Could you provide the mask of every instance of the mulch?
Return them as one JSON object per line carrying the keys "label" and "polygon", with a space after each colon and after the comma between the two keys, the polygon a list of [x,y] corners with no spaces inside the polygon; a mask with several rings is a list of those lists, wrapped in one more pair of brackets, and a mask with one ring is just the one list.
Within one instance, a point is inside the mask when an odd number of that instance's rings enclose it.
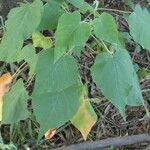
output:
{"label": "mulch", "polygon": [[[135,135],[145,133],[150,133],[150,118],[147,117],[144,106],[137,107],[133,107],[127,106],[126,111],[127,118],[125,122],[119,112],[109,101],[105,99],[101,92],[96,86],[91,76],[90,68],[94,63],[96,55],[96,52],[92,51],[85,46],[81,53],[81,57],[75,57],[78,62],[79,70],[82,82],[88,86],[88,96],[91,98],[98,98],[102,101],[96,103],[92,102],[92,104],[98,116],[98,120],[92,129],[88,137],[87,141],[93,141],[110,138],[111,137],[116,137],[130,135]],[[59,147],[66,145],[71,145],[76,143],[80,143],[84,142],[84,141],[79,131],[69,123],[63,126],[61,131],[54,136],[51,140],[43,140],[38,144],[36,145],[34,140],[27,140],[26,144],[30,146],[32,150],[41,149],[49,149]],[[134,63],[137,63],[140,68],[146,68],[150,74],[150,53],[149,53],[142,49],[141,53],[135,51],[136,43],[132,42],[126,41],[126,46],[132,58]],[[103,4],[102,4],[104,8],[109,8],[123,10],[130,10],[130,8],[124,4],[121,0],[103,0]],[[122,18],[122,16],[118,13],[110,12],[115,18],[118,23],[118,27],[119,31],[129,32],[128,26],[126,22]],[[142,150],[146,148],[150,143],[140,143],[138,144],[115,148],[121,150],[128,150],[132,149],[137,150]],[[150,89],[150,76],[148,76],[140,80],[141,89]],[[150,109],[150,92],[143,93],[146,106]],[[2,128],[2,135],[8,139],[9,132],[9,128],[10,127],[6,126]],[[148,7],[148,4],[143,0],[135,0],[135,3]],[[18,143],[20,149],[23,149],[22,145],[25,143],[19,140]],[[37,129],[34,121],[32,123],[33,127],[36,133]],[[22,127],[27,127],[27,122],[22,122]],[[26,77],[27,76],[25,71],[24,73]],[[29,89],[32,90],[33,86]],[[6,140],[7,143],[10,140]],[[89,39],[89,44],[91,41]]]}

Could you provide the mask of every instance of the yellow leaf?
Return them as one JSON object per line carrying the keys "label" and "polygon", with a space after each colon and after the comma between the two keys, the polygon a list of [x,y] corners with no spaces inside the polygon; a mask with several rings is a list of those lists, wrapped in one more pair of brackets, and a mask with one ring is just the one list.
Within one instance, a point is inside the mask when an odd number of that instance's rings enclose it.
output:
{"label": "yellow leaf", "polygon": [[88,135],[91,130],[91,129],[96,122],[97,120],[97,116],[92,106],[89,101],[90,100],[87,100],[83,99],[78,111],[72,119],[70,120],[73,125],[80,131],[84,139],[85,140],[86,140]]}
{"label": "yellow leaf", "polygon": [[11,77],[10,73],[5,73],[7,74],[3,74],[0,78],[0,122],[2,119],[2,113],[3,99],[4,94],[9,91],[11,82],[12,82],[12,75]]}
{"label": "yellow leaf", "polygon": [[51,139],[54,135],[57,129],[55,128],[51,128],[53,129],[49,129],[45,134],[45,139]]}
{"label": "yellow leaf", "polygon": [[53,47],[52,46],[52,41],[49,37],[45,37],[44,35],[39,32],[33,32],[32,34],[32,38],[34,47],[40,47],[46,49]]}

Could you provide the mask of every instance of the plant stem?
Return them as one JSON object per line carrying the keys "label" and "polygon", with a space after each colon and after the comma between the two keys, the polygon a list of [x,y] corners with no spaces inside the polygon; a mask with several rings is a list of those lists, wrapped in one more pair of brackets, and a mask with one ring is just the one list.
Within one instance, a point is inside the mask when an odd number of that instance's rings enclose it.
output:
{"label": "plant stem", "polygon": [[33,74],[31,78],[30,77],[26,83],[26,88],[28,88],[33,80],[35,76],[35,74]]}
{"label": "plant stem", "polygon": [[87,44],[84,45],[91,50],[91,51],[95,53],[94,49],[93,49]]}
{"label": "plant stem", "polygon": [[105,49],[108,53],[112,55],[114,53],[112,52],[111,52],[103,41],[101,39],[101,42],[103,45]]}
{"label": "plant stem", "polygon": [[25,61],[22,65],[21,63],[21,65],[16,71],[13,75],[14,78],[16,75],[19,71],[26,63]]}
{"label": "plant stem", "polygon": [[99,41],[95,36],[91,34],[91,35],[96,42],[97,42],[99,46],[104,48],[108,53],[112,55],[114,53],[110,51],[107,47],[105,43],[101,40],[101,44]]}

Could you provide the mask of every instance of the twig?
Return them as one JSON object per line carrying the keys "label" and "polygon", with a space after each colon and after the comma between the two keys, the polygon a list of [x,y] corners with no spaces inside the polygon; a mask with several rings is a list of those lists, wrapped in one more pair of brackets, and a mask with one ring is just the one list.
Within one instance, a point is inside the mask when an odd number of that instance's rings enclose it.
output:
{"label": "twig", "polygon": [[34,79],[35,75],[34,73],[31,78],[30,77],[26,83],[26,88],[28,88],[31,84]]}
{"label": "twig", "polygon": [[22,66],[19,66],[19,67],[13,75],[13,78],[15,78],[15,77],[18,73],[19,71],[20,73],[21,68],[25,66],[26,64],[26,62],[25,62],[20,65]]}
{"label": "twig", "polygon": [[27,69],[28,65],[29,64],[23,63],[17,70],[13,75],[12,78],[13,78],[13,82],[15,82],[17,78],[22,72],[23,71],[26,69]]}
{"label": "twig", "polygon": [[94,142],[86,142],[79,144],[77,144],[65,147],[54,149],[52,150],[98,150],[110,147],[111,146],[116,146],[114,147],[121,146],[122,146],[134,144],[145,142],[150,142],[150,134],[139,134],[141,135],[126,136],[122,137],[110,138]]}
{"label": "twig", "polygon": [[143,92],[142,93],[150,92],[150,89],[145,89],[141,91]]}
{"label": "twig", "polygon": [[0,20],[2,25],[3,31],[5,34],[5,27],[4,23],[3,18],[4,17],[0,16]]}
{"label": "twig", "polygon": [[90,50],[95,53],[94,49],[93,49],[87,44],[84,45]]}
{"label": "twig", "polygon": [[122,13],[128,13],[129,14],[133,12],[129,11],[124,11],[115,9],[105,8],[99,8],[96,10],[106,11],[110,11]]}

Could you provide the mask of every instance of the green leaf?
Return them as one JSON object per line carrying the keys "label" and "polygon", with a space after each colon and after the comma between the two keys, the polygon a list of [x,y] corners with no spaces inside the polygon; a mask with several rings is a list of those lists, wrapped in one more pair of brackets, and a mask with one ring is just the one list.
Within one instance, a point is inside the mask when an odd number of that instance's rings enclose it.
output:
{"label": "green leaf", "polygon": [[81,46],[77,46],[73,48],[73,51],[76,56],[80,57],[81,53],[82,48],[83,50],[83,45],[79,45]]}
{"label": "green leaf", "polygon": [[82,93],[82,87],[80,83],[79,83],[77,66],[73,58],[69,56],[66,56],[61,59],[55,63],[54,62],[54,50],[52,49],[48,49],[43,52],[39,57],[36,72],[36,77],[35,88],[32,96],[33,98],[33,107],[37,120],[40,124],[40,129],[39,138],[41,138],[46,132],[47,131],[52,128],[58,128],[71,119],[76,112],[77,112],[79,105],[79,100]]}
{"label": "green leaf", "polygon": [[148,145],[145,150],[150,150],[150,145]]}
{"label": "green leaf", "polygon": [[95,14],[95,15],[99,15],[100,14],[96,11],[94,9],[89,3],[85,2],[79,7],[79,10],[80,12],[85,14],[87,11],[92,14],[96,13]]}
{"label": "green leaf", "polygon": [[141,68],[140,70],[139,68],[138,75],[140,79],[144,78],[149,74],[147,69],[145,68]]}
{"label": "green leaf", "polygon": [[81,22],[81,16],[79,12],[75,12],[71,13],[66,13],[61,16],[58,23],[58,27],[57,30],[55,34],[56,41],[55,46],[55,61],[57,60],[64,55],[65,52],[71,50],[76,46],[79,46],[83,44],[87,41],[90,34],[90,25],[84,22]]}
{"label": "green leaf", "polygon": [[124,46],[123,38],[122,37],[120,33],[118,32],[117,27],[117,26],[113,17],[113,16],[110,15],[110,14],[103,12],[105,13],[102,13],[99,17],[95,19],[93,23],[94,27],[94,32],[97,37],[101,40],[103,40],[112,44],[120,44],[118,45]]}
{"label": "green leaf", "polygon": [[24,120],[24,119],[28,118],[29,114],[28,110],[27,109],[27,101],[29,97],[27,91],[26,91],[22,80],[18,80],[12,88],[11,91],[4,96],[3,110],[2,121],[3,124],[11,124],[19,122],[20,120]]}
{"label": "green leaf", "polygon": [[51,29],[55,29],[57,26],[59,17],[65,12],[61,9],[60,5],[61,7],[61,1],[51,0],[49,0],[48,3],[47,2],[44,6],[44,10],[41,22],[38,29],[41,30]]}
{"label": "green leaf", "polygon": [[8,16],[8,20],[6,22],[6,33],[5,33],[0,46],[0,60],[3,61],[12,62],[16,61],[16,53],[22,48],[24,39],[27,39],[35,30],[38,26],[41,20],[41,16],[43,11],[43,4],[40,0],[36,0],[31,4],[28,3],[26,4],[21,3],[20,6],[11,10]]}
{"label": "green leaf", "polygon": [[134,9],[135,6],[132,0],[123,0],[123,2],[131,8]]}
{"label": "green leaf", "polygon": [[83,99],[78,111],[73,117],[71,120],[71,122],[81,133],[84,139],[85,140],[86,140],[88,135],[91,130],[91,129],[96,122],[97,120],[97,116],[92,106],[89,101],[90,100],[87,100]]}
{"label": "green leaf", "polygon": [[127,105],[136,106],[141,105],[143,104],[143,100],[141,92],[136,74],[130,57],[127,51],[118,47],[115,47],[116,51],[113,56],[105,52],[98,55],[96,59],[96,61],[93,67],[92,68],[92,74],[93,78],[97,85],[101,90],[108,100],[109,100],[117,107],[124,118],[125,118],[125,106]]}
{"label": "green leaf", "polygon": [[78,8],[82,7],[84,4],[85,3],[84,0],[66,0],[67,2],[73,5]]}
{"label": "green leaf", "polygon": [[149,28],[150,20],[150,14],[146,8],[142,9],[139,5],[136,5],[134,12],[129,16],[128,22],[131,36],[132,36],[134,40],[138,43],[144,48],[148,49],[150,52],[150,32]]}
{"label": "green leaf", "polygon": [[94,10],[95,11],[93,7],[88,3],[83,0],[67,0],[65,1],[71,4],[77,8],[79,8],[79,11],[83,13],[86,13],[88,11],[92,14],[94,14]]}
{"label": "green leaf", "polygon": [[39,32],[33,32],[32,34],[32,38],[34,47],[40,47],[46,49],[53,47],[52,46],[52,41],[49,37],[45,37],[44,35]]}
{"label": "green leaf", "polygon": [[28,62],[30,69],[29,75],[32,76],[35,72],[36,65],[38,60],[38,54],[35,53],[35,47],[34,49],[33,45],[28,45],[24,47],[23,48],[21,51],[20,50],[17,56],[17,61],[19,62],[23,60],[26,60],[24,61]]}

